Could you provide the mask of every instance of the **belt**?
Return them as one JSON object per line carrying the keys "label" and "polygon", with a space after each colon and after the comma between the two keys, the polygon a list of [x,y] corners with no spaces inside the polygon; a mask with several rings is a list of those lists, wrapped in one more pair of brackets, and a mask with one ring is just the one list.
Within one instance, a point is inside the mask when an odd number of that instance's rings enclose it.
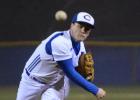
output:
{"label": "belt", "polygon": [[[41,81],[34,77],[30,77],[32,79],[35,81],[36,81],[42,84],[46,84],[46,83]],[[30,76],[30,74],[26,68],[25,71],[26,69],[26,73],[29,77]]]}

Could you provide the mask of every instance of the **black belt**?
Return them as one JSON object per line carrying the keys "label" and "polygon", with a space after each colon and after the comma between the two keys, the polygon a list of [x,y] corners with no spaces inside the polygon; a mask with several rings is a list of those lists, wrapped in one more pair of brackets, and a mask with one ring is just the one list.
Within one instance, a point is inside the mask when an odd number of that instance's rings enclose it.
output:
{"label": "black belt", "polygon": [[[38,82],[42,84],[46,84],[46,83],[41,81],[34,77],[31,77],[33,80]],[[26,68],[25,71],[26,69],[26,73],[29,77],[30,75],[30,74]]]}

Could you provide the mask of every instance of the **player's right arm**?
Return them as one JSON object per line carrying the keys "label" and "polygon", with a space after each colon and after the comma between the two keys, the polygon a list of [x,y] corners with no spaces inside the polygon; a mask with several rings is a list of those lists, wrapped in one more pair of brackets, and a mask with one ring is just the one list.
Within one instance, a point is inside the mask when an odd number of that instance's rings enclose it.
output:
{"label": "player's right arm", "polygon": [[83,78],[75,69],[72,63],[72,59],[66,59],[68,60],[58,61],[58,63],[69,78],[82,87],[93,94],[96,95],[96,96],[98,100],[103,98],[105,95],[105,91],[102,89],[97,87],[97,86]]}
{"label": "player's right arm", "polygon": [[66,59],[68,60],[58,61],[58,63],[61,67],[67,76],[73,81],[88,91],[96,95],[98,91],[98,87],[95,85],[89,82],[82,77],[75,69],[72,63],[72,59]]}
{"label": "player's right arm", "polygon": [[88,81],[84,78],[76,71],[74,65],[73,67],[72,56],[70,49],[71,50],[70,44],[71,45],[69,41],[66,39],[62,37],[64,36],[61,36],[59,37],[58,38],[53,40],[51,43],[51,49],[49,50],[52,50],[52,54],[55,61],[58,62],[58,65],[59,63],[60,67],[69,78],[76,83],[88,91],[95,95],[96,95],[97,98],[100,98],[104,95],[100,95],[104,93],[100,93],[103,91],[100,92],[101,89],[97,87],[97,86],[92,83]]}

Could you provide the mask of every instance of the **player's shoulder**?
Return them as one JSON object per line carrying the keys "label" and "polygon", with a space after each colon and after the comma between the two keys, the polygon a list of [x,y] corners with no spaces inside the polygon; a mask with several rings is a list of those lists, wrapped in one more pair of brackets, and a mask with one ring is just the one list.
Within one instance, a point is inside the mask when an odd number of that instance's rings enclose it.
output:
{"label": "player's shoulder", "polygon": [[59,36],[63,35],[63,31],[55,31],[57,32],[53,32],[53,33],[43,40],[42,41],[46,42],[54,40],[56,38],[61,37]]}
{"label": "player's shoulder", "polygon": [[58,45],[60,47],[64,47],[64,46],[68,47],[72,47],[70,46],[72,45],[70,39],[67,35],[67,33],[63,32],[63,34],[58,36],[59,37],[57,37],[53,39],[51,44],[54,45]]}
{"label": "player's shoulder", "polygon": [[69,39],[68,32],[66,31],[58,31],[53,34],[55,34],[54,37],[53,41],[60,43],[64,43],[69,42],[70,38]]}
{"label": "player's shoulder", "polygon": [[62,36],[60,36],[58,37],[54,39],[53,38],[52,44],[63,45],[69,45],[70,43],[70,41],[64,37]]}
{"label": "player's shoulder", "polygon": [[52,45],[60,45],[60,44],[64,46],[68,45],[71,46],[70,38],[69,33],[68,31],[57,31],[53,33],[48,37],[41,42],[46,45],[46,43],[50,43]]}

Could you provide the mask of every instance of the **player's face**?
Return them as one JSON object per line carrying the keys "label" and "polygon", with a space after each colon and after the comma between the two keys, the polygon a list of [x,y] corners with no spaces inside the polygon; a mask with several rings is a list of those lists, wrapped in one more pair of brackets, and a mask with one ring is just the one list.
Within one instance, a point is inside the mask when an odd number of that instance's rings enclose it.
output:
{"label": "player's face", "polygon": [[75,40],[76,41],[84,41],[89,35],[91,31],[91,28],[85,24],[83,23],[72,23],[71,25],[70,32],[71,30],[71,35]]}

